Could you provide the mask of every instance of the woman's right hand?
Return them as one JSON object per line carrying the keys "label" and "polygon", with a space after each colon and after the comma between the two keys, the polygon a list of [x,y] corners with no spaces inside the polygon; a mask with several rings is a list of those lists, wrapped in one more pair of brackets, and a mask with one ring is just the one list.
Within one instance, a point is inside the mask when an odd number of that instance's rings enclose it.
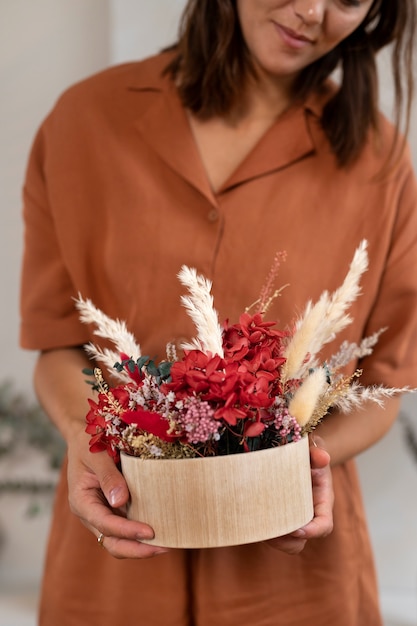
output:
{"label": "woman's right hand", "polygon": [[86,384],[82,368],[90,368],[91,364],[82,348],[64,348],[41,352],[36,363],[34,381],[37,394],[43,408],[60,431],[68,444],[68,481],[70,506],[72,511],[97,538],[102,534],[104,539],[100,542],[115,558],[150,558],[167,550],[140,542],[144,539],[154,538],[154,531],[149,525],[126,519],[126,508],[129,498],[128,488],[122,475],[107,452],[93,453],[89,451],[89,435],[85,433],[86,422],[84,417],[88,410],[87,400],[91,395],[91,387]]}
{"label": "woman's right hand", "polygon": [[129,497],[129,492],[124,478],[107,452],[91,453],[88,446],[89,437],[84,431],[84,424],[73,425],[74,432],[68,440],[68,481],[70,506],[73,513],[79,517],[82,523],[98,538],[102,533],[103,537],[101,544],[111,555],[117,558],[148,558],[166,552],[166,549],[140,542],[144,539],[152,539],[154,535],[153,529],[147,524],[126,519],[126,507]]}

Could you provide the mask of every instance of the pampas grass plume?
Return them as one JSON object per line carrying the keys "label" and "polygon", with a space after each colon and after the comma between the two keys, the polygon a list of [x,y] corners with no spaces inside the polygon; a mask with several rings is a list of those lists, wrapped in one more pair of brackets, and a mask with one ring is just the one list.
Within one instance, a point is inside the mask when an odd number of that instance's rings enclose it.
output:
{"label": "pampas grass plume", "polygon": [[289,404],[288,409],[289,413],[296,419],[300,426],[305,426],[308,422],[313,414],[315,408],[320,397],[324,392],[327,386],[327,375],[324,368],[318,368],[309,375],[295,393]]}
{"label": "pampas grass plume", "polygon": [[218,320],[218,316],[217,312],[214,308],[213,299],[211,292],[212,283],[203,276],[197,274],[196,270],[183,265],[178,275],[180,282],[189,289],[189,296],[182,296],[181,300],[197,329],[197,337],[189,344],[183,344],[182,347],[188,349],[199,349],[205,352],[209,352],[223,357],[224,353],[222,343],[222,330]]}
{"label": "pampas grass plume", "polygon": [[283,367],[283,381],[293,378],[302,378],[308,369],[316,366],[315,356],[325,344],[333,340],[338,333],[351,323],[351,318],[346,312],[349,306],[358,296],[360,292],[359,282],[362,275],[368,268],[367,240],[363,240],[356,250],[343,284],[331,294],[323,292],[316,304],[308,302],[303,315],[296,323],[296,330],[287,347],[284,355],[287,360]]}
{"label": "pampas grass plume", "polygon": [[94,358],[104,363],[108,369],[111,360],[116,356],[112,366],[112,373],[114,374],[113,365],[120,357],[121,353],[128,355],[132,359],[137,360],[141,355],[141,348],[137,343],[133,335],[127,328],[125,322],[112,319],[94,305],[89,299],[84,299],[79,295],[75,301],[75,305],[80,314],[80,319],[83,323],[92,324],[96,327],[93,333],[98,336],[108,340],[112,342],[116,348],[116,352],[111,351],[106,349],[102,350],[91,344],[86,345],[87,352]]}

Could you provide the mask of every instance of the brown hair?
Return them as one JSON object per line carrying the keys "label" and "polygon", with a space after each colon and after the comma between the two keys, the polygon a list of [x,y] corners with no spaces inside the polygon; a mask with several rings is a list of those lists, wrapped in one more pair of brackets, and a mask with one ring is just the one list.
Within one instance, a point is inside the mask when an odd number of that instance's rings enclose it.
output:
{"label": "brown hair", "polygon": [[[395,93],[395,107],[396,143],[398,139],[401,121],[404,113],[404,131],[408,132],[413,92],[413,55],[417,16],[415,0],[375,0],[363,23],[333,50],[303,70],[295,83],[293,97],[304,99],[308,93],[319,88],[334,69],[340,66],[342,75],[340,88],[325,106],[321,123],[340,165],[346,165],[357,157],[363,146],[370,129],[378,130],[378,85],[375,58],[377,52],[386,45],[392,43],[392,69]],[[237,17],[236,0],[189,0],[182,17],[178,42],[174,49],[178,52],[167,70],[176,81],[183,104],[201,119],[225,115],[236,107],[240,101],[248,74],[253,74],[253,68]]]}

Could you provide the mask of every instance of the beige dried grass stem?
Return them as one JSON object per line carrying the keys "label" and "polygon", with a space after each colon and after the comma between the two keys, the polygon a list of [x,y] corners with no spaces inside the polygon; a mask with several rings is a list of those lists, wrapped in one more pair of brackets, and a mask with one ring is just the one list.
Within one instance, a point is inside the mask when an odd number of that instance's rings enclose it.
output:
{"label": "beige dried grass stem", "polygon": [[323,292],[317,303],[308,302],[303,315],[296,323],[296,330],[289,343],[284,354],[287,360],[283,367],[283,382],[295,378],[302,378],[309,369],[316,366],[315,357],[322,347],[331,340],[352,321],[346,311],[349,306],[358,296],[360,292],[359,281],[368,266],[367,243],[364,239],[360,244],[355,252],[354,256],[343,284],[331,296],[328,291]]}

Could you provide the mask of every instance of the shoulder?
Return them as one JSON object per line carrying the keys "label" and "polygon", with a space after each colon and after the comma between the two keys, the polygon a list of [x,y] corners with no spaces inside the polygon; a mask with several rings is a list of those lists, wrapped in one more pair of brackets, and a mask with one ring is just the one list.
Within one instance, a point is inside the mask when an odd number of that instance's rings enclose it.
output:
{"label": "shoulder", "polygon": [[121,138],[131,137],[137,120],[153,105],[156,97],[172,88],[170,79],[164,73],[165,68],[169,63],[172,56],[168,53],[163,53],[141,61],[114,66],[99,72],[73,85],[63,92],[40,126],[33,140],[26,172],[27,181],[47,175],[51,168],[55,172],[59,169],[64,170],[80,162],[81,155],[86,158],[96,159],[98,154],[108,151],[110,145],[120,144]]}
{"label": "shoulder", "polygon": [[[369,130],[367,137],[357,161],[362,168],[368,164],[370,172],[375,168],[381,168],[382,165],[392,158],[393,162],[405,161],[401,157],[405,154],[405,160],[409,159],[407,143],[401,133],[397,131],[394,124],[388,119],[386,115],[379,110],[377,120],[377,127]],[[326,144],[329,151],[330,149],[329,142],[325,139],[322,127],[322,120],[326,110],[326,106],[333,97],[338,94],[339,86],[335,80],[328,79],[308,95],[304,104],[305,109],[310,114],[317,132],[321,135],[321,141],[322,145]]]}
{"label": "shoulder", "polygon": [[370,131],[367,141],[361,154],[358,159],[357,168],[363,167],[378,179],[384,184],[392,183],[401,185],[407,180],[415,179],[415,176],[410,147],[407,139],[384,114],[380,112],[378,118],[378,127],[374,130]]}
{"label": "shoulder", "polygon": [[63,93],[58,102],[59,103],[69,98],[86,94],[106,91],[110,89],[124,86],[133,88],[150,87],[161,88],[166,80],[163,76],[165,68],[168,64],[171,57],[170,53],[161,53],[159,54],[139,61],[135,61],[113,66],[97,73],[71,86]]}
{"label": "shoulder", "polygon": [[77,83],[64,92],[63,98],[75,93],[84,92],[97,89],[105,89],[114,86],[143,86],[148,85],[161,86],[163,83],[163,73],[171,57],[170,53],[165,52],[139,61],[135,61],[110,67],[91,76]]}
{"label": "shoulder", "polygon": [[[413,166],[408,142],[391,121],[383,113],[379,111],[376,128],[370,129],[360,153],[352,163],[342,168],[349,177],[364,182],[371,179],[382,180],[387,178],[392,181],[405,173],[413,175]],[[328,161],[327,166],[336,170],[339,169],[332,149],[322,127],[322,118],[326,105],[337,92],[338,88],[336,83],[329,80],[324,83],[321,88],[310,95],[305,104],[305,108],[310,114],[310,125],[319,155]]]}
{"label": "shoulder", "polygon": [[101,111],[111,110],[120,111],[120,107],[124,107],[132,98],[132,94],[140,92],[148,92],[163,91],[167,89],[170,80],[164,73],[165,68],[168,64],[171,57],[169,53],[162,53],[141,61],[127,63],[110,67],[76,83],[63,92],[46,119],[46,125],[56,122],[90,120]]}

